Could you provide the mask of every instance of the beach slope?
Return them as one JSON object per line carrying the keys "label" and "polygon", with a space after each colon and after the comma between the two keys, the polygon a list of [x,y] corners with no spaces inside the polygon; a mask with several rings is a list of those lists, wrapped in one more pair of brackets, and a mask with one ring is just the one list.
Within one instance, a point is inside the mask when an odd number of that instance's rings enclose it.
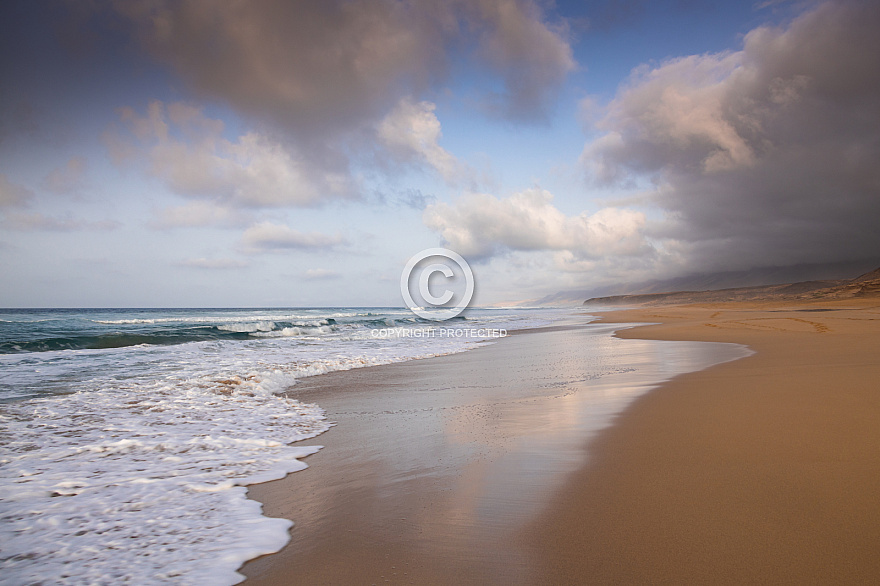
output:
{"label": "beach slope", "polygon": [[880,302],[875,298],[808,303],[733,303],[699,306],[650,308],[606,313],[605,322],[655,322],[660,324],[621,331],[618,336],[648,339],[721,341],[745,344],[757,352],[750,357],[679,377],[635,401],[615,423],[590,444],[590,463],[574,474],[544,517],[530,527],[525,539],[541,552],[541,583],[729,583],[794,583],[803,584],[876,583],[880,578],[880,316]]}

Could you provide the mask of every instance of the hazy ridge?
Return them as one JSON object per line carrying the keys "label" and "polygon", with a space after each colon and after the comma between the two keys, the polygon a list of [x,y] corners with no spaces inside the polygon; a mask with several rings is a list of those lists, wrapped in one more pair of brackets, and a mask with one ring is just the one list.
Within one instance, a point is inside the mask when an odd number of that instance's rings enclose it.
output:
{"label": "hazy ridge", "polygon": [[880,267],[851,279],[816,280],[791,283],[697,291],[676,291],[595,297],[585,300],[582,305],[595,306],[624,306],[657,305],[738,301],[783,300],[828,300],[880,296]]}

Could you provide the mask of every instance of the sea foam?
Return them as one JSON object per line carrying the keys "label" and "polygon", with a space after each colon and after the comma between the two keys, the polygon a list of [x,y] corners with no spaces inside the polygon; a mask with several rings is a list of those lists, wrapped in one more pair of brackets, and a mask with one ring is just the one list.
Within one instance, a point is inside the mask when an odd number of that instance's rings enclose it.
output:
{"label": "sea foam", "polygon": [[[64,336],[74,337],[79,327],[90,334],[130,327],[186,328],[185,324],[197,323],[247,337],[158,345],[0,353],[0,396],[0,471],[0,583],[114,584],[118,583],[233,584],[244,578],[236,571],[246,560],[279,550],[288,540],[291,520],[264,518],[259,503],[246,499],[246,485],[278,478],[306,467],[300,459],[318,450],[319,446],[293,444],[314,437],[330,428],[320,408],[279,395],[302,377],[334,371],[459,352],[487,341],[471,339],[374,339],[369,330],[380,324],[415,323],[409,312],[341,310],[197,312],[191,314],[132,311],[64,313],[47,320],[52,329],[35,330],[29,321],[44,315],[15,314],[7,336],[53,336],[65,324]],[[468,327],[490,324],[512,329],[545,325],[552,315],[493,313],[467,321]]]}
{"label": "sea foam", "polygon": [[263,518],[259,504],[246,499],[244,485],[278,478],[306,467],[299,459],[318,450],[318,446],[296,447],[287,444],[313,437],[330,428],[319,408],[276,395],[241,388],[222,393],[213,385],[156,384],[151,387],[86,391],[63,397],[40,398],[4,406],[0,514],[2,581],[10,583],[159,583],[170,580],[179,583],[232,584],[243,578],[235,571],[245,560],[280,549],[288,540],[289,520]]}

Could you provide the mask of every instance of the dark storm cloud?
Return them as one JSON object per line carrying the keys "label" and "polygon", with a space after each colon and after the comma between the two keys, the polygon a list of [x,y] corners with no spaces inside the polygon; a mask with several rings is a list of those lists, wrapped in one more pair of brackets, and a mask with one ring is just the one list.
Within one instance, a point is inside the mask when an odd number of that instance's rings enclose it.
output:
{"label": "dark storm cloud", "polygon": [[505,81],[504,108],[515,116],[539,117],[574,62],[562,32],[544,23],[541,12],[531,0],[436,1],[420,0],[364,0],[311,2],[279,0],[216,3],[201,0],[119,2],[114,6],[134,24],[142,44],[157,57],[171,65],[183,79],[206,96],[223,98],[238,109],[266,119],[303,137],[324,137],[364,126],[383,117],[403,96],[417,96],[444,78],[448,67],[447,54],[454,48],[475,45],[489,72],[495,71]]}
{"label": "dark storm cloud", "polygon": [[634,176],[651,176],[658,184],[652,200],[667,213],[665,221],[649,225],[649,236],[663,241],[672,261],[686,264],[693,270],[716,270],[811,262],[826,262],[876,256],[880,250],[880,97],[880,9],[878,3],[838,2],[826,4],[794,20],[788,28],[758,28],[746,35],[742,52],[688,57],[671,61],[656,69],[638,71],[610,105],[609,113],[599,125],[607,134],[586,147],[583,158],[593,176],[610,183],[625,182]]}

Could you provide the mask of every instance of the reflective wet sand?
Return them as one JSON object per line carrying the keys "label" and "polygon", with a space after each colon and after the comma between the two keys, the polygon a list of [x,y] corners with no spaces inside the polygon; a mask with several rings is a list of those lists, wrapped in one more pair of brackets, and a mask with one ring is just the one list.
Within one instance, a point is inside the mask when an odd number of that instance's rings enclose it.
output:
{"label": "reflective wet sand", "polygon": [[251,487],[251,496],[265,503],[265,514],[293,519],[291,542],[281,552],[249,562],[242,570],[254,584],[429,583],[513,584],[538,582],[535,548],[522,538],[521,531],[541,513],[565,480],[588,460],[587,439],[604,427],[634,399],[670,377],[745,355],[748,351],[736,345],[616,339],[610,335],[617,326],[577,323],[514,335],[488,346],[456,355],[329,374],[306,379],[290,392],[298,399],[319,404],[338,426],[312,441],[326,447],[306,460],[310,468],[279,481]]}

